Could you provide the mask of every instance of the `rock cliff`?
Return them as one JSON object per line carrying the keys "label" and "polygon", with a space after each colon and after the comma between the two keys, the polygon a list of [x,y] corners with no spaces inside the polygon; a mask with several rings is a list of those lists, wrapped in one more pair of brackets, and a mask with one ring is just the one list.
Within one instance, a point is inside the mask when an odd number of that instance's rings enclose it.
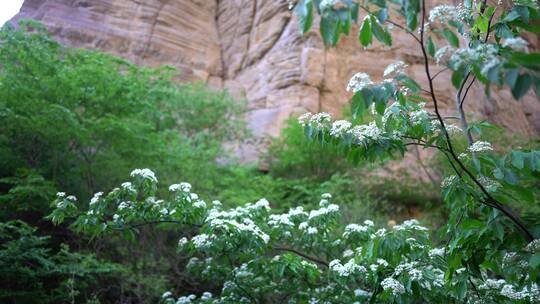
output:
{"label": "rock cliff", "polygon": [[[376,80],[380,80],[384,66],[399,59],[411,65],[409,72],[425,81],[418,48],[403,35],[395,37],[395,45],[389,48],[378,45],[363,51],[354,37],[342,39],[336,48],[325,49],[316,30],[303,37],[298,33],[296,21],[288,9],[286,0],[26,0],[16,19],[31,18],[42,21],[60,41],[72,46],[98,49],[124,57],[136,63],[153,66],[172,65],[182,70],[181,81],[202,80],[217,88],[225,88],[238,98],[246,98],[249,108],[248,121],[256,136],[261,139],[267,134],[276,136],[287,117],[308,111],[327,111],[338,115],[351,96],[345,90],[347,81],[357,71],[366,71]],[[483,89],[479,86],[473,88],[468,107],[479,116],[527,136],[540,135],[540,103],[530,95],[520,102],[513,101],[508,92],[498,92],[488,101],[482,93]],[[442,73],[436,80],[437,91],[450,112],[453,108],[453,91],[448,73]],[[245,151],[247,159],[253,156],[253,151]],[[537,41],[530,42],[538,46]]]}

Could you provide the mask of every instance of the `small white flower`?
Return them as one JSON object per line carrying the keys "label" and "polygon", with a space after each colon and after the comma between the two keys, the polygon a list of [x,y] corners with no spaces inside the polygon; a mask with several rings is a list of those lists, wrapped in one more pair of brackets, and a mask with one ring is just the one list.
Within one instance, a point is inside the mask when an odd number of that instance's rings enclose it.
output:
{"label": "small white flower", "polygon": [[136,169],[131,172],[130,176],[133,177],[140,176],[138,177],[152,181],[153,183],[157,183],[158,181],[153,171],[147,168],[143,169]]}
{"label": "small white flower", "polygon": [[103,194],[103,192],[98,192],[97,194],[96,192],[90,202],[90,205],[93,205],[98,202]]}
{"label": "small white flower", "polygon": [[300,116],[299,115],[298,121],[301,126],[305,126],[310,123],[309,122],[311,118],[313,115],[312,113],[308,112],[309,113],[305,113]]}
{"label": "small white flower", "polygon": [[331,115],[325,112],[323,112],[312,115],[309,122],[310,125],[318,129],[324,128],[327,127],[331,120]]}
{"label": "small white flower", "polygon": [[486,191],[491,192],[495,192],[502,186],[500,183],[489,178],[484,176],[482,176],[478,178],[478,180],[486,190]]}
{"label": "small white flower", "polygon": [[475,142],[467,149],[471,152],[478,153],[490,151],[494,151],[493,150],[491,143],[484,141],[477,141]]}
{"label": "small white flower", "polygon": [[349,131],[352,125],[351,122],[344,120],[338,120],[333,123],[331,128],[330,131],[330,135],[333,136],[337,137],[341,136]]}
{"label": "small white flower", "polygon": [[323,193],[321,196],[321,198],[325,199],[329,199],[328,200],[332,198],[332,195],[329,193]]}
{"label": "small white flower", "polygon": [[512,49],[516,51],[527,52],[528,52],[528,47],[529,43],[527,41],[520,37],[516,37],[514,38],[507,38],[502,44],[503,47],[507,47]]}
{"label": "small white flower", "polygon": [[458,180],[458,177],[455,175],[451,175],[443,179],[443,181],[441,183],[441,188],[447,188],[454,184],[454,182]]}
{"label": "small white flower", "polygon": [[343,257],[346,258],[350,257],[354,255],[354,251],[350,250],[352,249],[348,249],[343,252]]}
{"label": "small white flower", "polygon": [[357,92],[367,87],[372,85],[373,83],[370,78],[368,74],[360,72],[361,73],[356,73],[349,81],[348,85],[347,86],[347,91],[356,93]]}
{"label": "small white flower", "polygon": [[445,249],[443,248],[433,248],[435,249],[431,249],[428,254],[430,258],[433,258],[437,256],[443,257],[445,253]]}
{"label": "small white flower", "polygon": [[316,234],[318,233],[318,229],[314,227],[309,227],[307,230],[307,234],[313,235],[311,234]]}
{"label": "small white flower", "polygon": [[391,278],[385,278],[381,283],[383,290],[391,290],[392,294],[396,296],[405,293],[405,287],[400,282],[395,279]]}
{"label": "small white flower", "polygon": [[64,192],[57,192],[56,196],[59,198],[61,198],[65,197],[66,193]]}
{"label": "small white flower", "polygon": [[179,239],[178,244],[179,247],[183,247],[188,243],[188,239],[185,237],[181,237],[183,238]]}
{"label": "small white flower", "polygon": [[383,75],[384,77],[395,76],[402,74],[403,74],[408,65],[406,64],[402,61],[398,61],[396,62],[391,64],[386,67],[383,73]]}
{"label": "small white flower", "polygon": [[162,298],[164,299],[172,297],[172,293],[170,291],[166,291],[168,292],[163,293]]}

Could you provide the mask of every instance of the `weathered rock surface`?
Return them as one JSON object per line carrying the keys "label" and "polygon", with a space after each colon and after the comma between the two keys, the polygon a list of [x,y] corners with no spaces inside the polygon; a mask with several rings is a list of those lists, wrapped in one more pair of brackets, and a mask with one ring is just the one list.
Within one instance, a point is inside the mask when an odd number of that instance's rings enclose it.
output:
{"label": "weathered rock surface", "polygon": [[[296,21],[287,8],[287,0],[26,0],[17,18],[32,18],[40,20],[48,26],[57,38],[71,46],[100,49],[129,59],[139,64],[154,66],[167,64],[179,67],[184,81],[203,80],[215,87],[228,89],[235,97],[247,99],[249,107],[247,115],[250,127],[260,139],[267,135],[278,135],[284,120],[293,115],[307,111],[326,111],[338,115],[351,96],[344,90],[349,78],[357,71],[369,72],[375,80],[381,80],[384,67],[396,60],[403,60],[411,66],[409,71],[426,85],[419,49],[405,34],[396,36],[394,46],[389,48],[378,45],[363,51],[354,37],[342,39],[336,48],[325,49],[316,29],[304,37],[298,33]],[[508,92],[498,92],[489,100],[485,100],[482,87],[477,86],[472,89],[467,106],[479,116],[527,136],[538,136],[540,132],[540,104],[532,95],[520,102],[514,101]],[[442,73],[435,82],[438,95],[450,113],[453,109],[453,90],[448,73]],[[253,155],[253,151],[244,155],[250,159]],[[432,66],[436,72],[440,67]]]}

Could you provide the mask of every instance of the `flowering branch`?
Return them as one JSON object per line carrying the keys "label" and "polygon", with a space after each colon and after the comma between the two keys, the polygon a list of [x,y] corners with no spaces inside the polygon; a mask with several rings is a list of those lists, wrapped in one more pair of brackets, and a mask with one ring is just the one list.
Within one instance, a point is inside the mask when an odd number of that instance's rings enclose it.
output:
{"label": "flowering branch", "polygon": [[482,201],[484,204],[493,206],[507,216],[518,228],[523,237],[529,242],[533,240],[534,238],[528,230],[521,222],[508,208],[497,201],[485,188],[461,161],[455,153],[450,137],[446,129],[445,123],[439,110],[437,98],[436,96],[430,71],[428,55],[424,43],[424,30],[426,11],[426,7],[425,0],[422,0],[421,15],[421,23],[420,36],[422,55],[423,53],[425,71],[428,81],[430,90],[431,98],[434,104],[434,110],[445,135],[448,148],[450,154],[454,160],[458,165],[471,179],[480,189],[487,198],[487,199],[490,204],[486,204],[486,201]]}

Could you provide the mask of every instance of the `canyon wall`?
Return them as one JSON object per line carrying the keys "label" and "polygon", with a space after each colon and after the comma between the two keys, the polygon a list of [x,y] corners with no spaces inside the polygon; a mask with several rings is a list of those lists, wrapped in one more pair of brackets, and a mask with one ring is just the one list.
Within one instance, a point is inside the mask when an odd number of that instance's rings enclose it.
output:
{"label": "canyon wall", "polygon": [[[404,34],[396,35],[391,48],[377,44],[364,51],[355,37],[357,28],[351,38],[341,40],[336,48],[326,49],[316,29],[304,36],[299,34],[296,19],[287,8],[287,0],[25,0],[21,12],[13,19],[30,18],[42,21],[60,41],[71,46],[102,50],[128,59],[136,63],[150,66],[171,65],[180,68],[182,81],[202,80],[214,87],[226,89],[238,98],[247,100],[249,110],[247,114],[248,123],[256,137],[262,141],[266,135],[277,136],[287,117],[308,111],[314,112],[325,111],[338,115],[352,95],[344,90],[348,80],[355,72],[362,71],[369,73],[375,81],[381,80],[383,68],[396,60],[402,60],[410,64],[409,73],[426,85],[419,48]],[[529,137],[540,135],[540,103],[531,95],[516,103],[507,91],[496,92],[488,101],[481,86],[472,89],[467,106],[480,118],[484,118]],[[435,80],[436,89],[448,112],[453,113],[453,91],[449,73],[443,73]],[[241,151],[247,159],[255,157],[255,151],[250,148]],[[529,41],[534,45],[538,45],[538,41]],[[435,72],[442,68],[433,66]]]}

